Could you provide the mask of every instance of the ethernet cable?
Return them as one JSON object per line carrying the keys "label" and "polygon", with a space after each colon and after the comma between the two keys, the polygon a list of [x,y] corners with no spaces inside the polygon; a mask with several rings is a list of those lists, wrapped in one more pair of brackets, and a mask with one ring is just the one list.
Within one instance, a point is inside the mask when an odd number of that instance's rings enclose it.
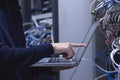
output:
{"label": "ethernet cable", "polygon": [[90,63],[94,65],[104,72],[105,72],[105,74],[100,76],[94,80],[98,80],[106,75],[107,77],[107,74],[113,74],[117,72],[117,70],[109,71],[104,69],[95,63],[85,58],[82,58],[82,60],[83,60]]}
{"label": "ethernet cable", "polygon": [[112,46],[112,49],[115,49],[120,47],[120,37],[118,37],[114,39],[111,46]]}
{"label": "ethernet cable", "polygon": [[95,3],[95,2],[99,1],[97,2],[102,2],[102,0],[93,0],[90,6],[90,11],[93,11],[91,10],[93,6]]}
{"label": "ethernet cable", "polygon": [[[104,2],[99,0],[98,2],[98,0],[94,0],[91,4],[90,6],[90,10],[91,14],[93,14],[95,16],[96,20],[98,20],[102,17],[104,16],[106,10],[105,10],[104,6]],[[97,5],[96,7],[92,7],[96,5]],[[98,5],[98,3],[99,3],[99,4]]]}
{"label": "ethernet cable", "polygon": [[120,4],[120,0],[113,0],[116,2],[119,4]]}
{"label": "ethernet cable", "polygon": [[[114,57],[115,54],[118,54],[118,52],[120,49],[120,48],[115,48],[117,49],[112,49],[114,50],[110,53],[110,57],[113,63],[119,68],[120,66],[119,64],[115,62]],[[119,54],[120,54],[120,53],[119,52]]]}
{"label": "ethernet cable", "polygon": [[[90,8],[90,10],[93,15],[95,15],[98,20],[103,17],[105,16],[103,15],[105,15],[107,10],[112,6],[115,4],[117,4],[116,1],[112,0],[95,0],[91,3]],[[95,6],[97,7],[92,7]],[[97,1],[98,1],[98,2],[97,3]],[[93,10],[93,8],[94,8],[94,9]]]}
{"label": "ethernet cable", "polygon": [[117,68],[113,62],[112,61],[112,65],[114,69],[118,70],[118,66]]}
{"label": "ethernet cable", "polygon": [[[114,76],[119,72],[116,71],[116,73],[111,73],[113,74],[106,73],[106,78],[109,80],[114,80],[116,79],[112,76]],[[109,63],[110,64],[109,62],[111,62],[109,55],[106,61],[105,68],[105,70],[109,70],[109,65],[110,67]],[[114,65],[111,66],[114,66],[114,70],[118,70],[117,69],[117,67],[116,69]],[[113,63],[113,62],[112,61],[112,63]]]}
{"label": "ethernet cable", "polygon": [[[104,49],[105,50],[102,50],[97,53],[96,54],[95,58],[94,59],[94,63],[96,63],[97,58],[105,54],[108,50]],[[95,66],[96,70],[97,71],[101,73],[102,74],[106,73],[104,72],[99,69],[97,69],[99,68]],[[108,61],[108,58],[105,60]]]}
{"label": "ethernet cable", "polygon": [[100,76],[94,79],[94,80],[98,80],[106,76],[106,74],[104,74]]}
{"label": "ethernet cable", "polygon": [[99,68],[100,70],[106,73],[110,73],[108,74],[112,73],[110,74],[115,73],[116,73],[116,70],[110,71],[108,71],[104,69],[95,63],[85,58],[83,58],[81,59],[92,64]]}
{"label": "ethernet cable", "polygon": [[114,60],[114,56],[115,54],[120,54],[119,52],[120,50],[120,48],[116,48],[115,50],[114,48],[110,55],[110,57],[112,61],[118,68],[117,67],[118,71],[117,69],[118,73],[118,79],[120,80],[120,65]]}

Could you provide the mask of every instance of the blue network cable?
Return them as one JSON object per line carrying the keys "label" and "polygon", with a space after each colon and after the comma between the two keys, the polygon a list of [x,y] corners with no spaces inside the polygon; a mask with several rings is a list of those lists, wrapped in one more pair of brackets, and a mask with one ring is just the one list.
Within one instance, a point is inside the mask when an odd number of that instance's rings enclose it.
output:
{"label": "blue network cable", "polygon": [[[108,80],[114,80],[116,79],[111,76],[117,74],[117,71],[113,73],[106,73],[106,76]],[[110,57],[108,56],[106,60],[105,69],[108,70],[109,70],[109,63]]]}
{"label": "blue network cable", "polygon": [[[105,53],[106,50],[101,50],[103,51],[98,52],[95,57],[94,60],[95,64],[96,63],[96,59]],[[106,73],[102,71],[95,66],[96,71],[97,71],[102,74],[104,74]]]}
{"label": "blue network cable", "polygon": [[[96,71],[97,71],[101,74],[106,74],[106,78],[109,80],[117,80],[111,76],[113,75],[113,76],[117,74],[117,71],[112,73],[107,73],[102,71],[96,67],[95,66]],[[96,59],[107,52],[106,51],[105,49],[97,53],[94,59],[95,64],[96,63]],[[105,69],[108,70],[109,70],[109,63],[110,57],[108,56],[105,61],[106,61],[105,65]],[[108,52],[109,52],[109,51],[108,50]]]}

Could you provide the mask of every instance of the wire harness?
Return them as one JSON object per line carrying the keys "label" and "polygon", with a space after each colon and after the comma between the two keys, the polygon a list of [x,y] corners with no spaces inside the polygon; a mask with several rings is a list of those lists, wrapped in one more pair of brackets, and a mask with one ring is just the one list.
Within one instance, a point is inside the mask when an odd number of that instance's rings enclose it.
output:
{"label": "wire harness", "polygon": [[112,59],[113,65],[114,63],[116,67],[115,68],[117,71],[118,72],[117,79],[120,80],[120,64],[115,61],[114,57],[117,53],[118,54],[120,55],[120,48],[116,48],[115,50],[114,48],[110,55],[111,61]]}
{"label": "wire harness", "polygon": [[[108,61],[106,58],[106,70],[109,71],[107,67],[111,65],[116,72],[117,73],[103,73],[106,72],[102,70],[102,73],[103,72],[101,76],[98,77],[94,80],[99,80],[101,78],[106,76],[108,80],[120,80],[120,66],[119,62],[118,64],[119,60],[118,58],[120,57],[114,58],[115,55],[120,55],[120,0],[93,0],[93,1],[90,6],[90,11],[91,13],[94,17],[95,21],[98,21],[98,25],[99,29],[104,36],[105,38],[105,44],[106,44],[108,49],[111,50],[110,54],[107,55],[109,55],[108,57]],[[110,75],[114,75],[114,77],[112,76]],[[98,68],[99,69],[101,70],[102,69]],[[98,57],[97,54],[96,56]],[[110,57],[110,61],[109,59]],[[95,66],[97,66],[96,64]],[[109,63],[110,62],[112,63]]]}

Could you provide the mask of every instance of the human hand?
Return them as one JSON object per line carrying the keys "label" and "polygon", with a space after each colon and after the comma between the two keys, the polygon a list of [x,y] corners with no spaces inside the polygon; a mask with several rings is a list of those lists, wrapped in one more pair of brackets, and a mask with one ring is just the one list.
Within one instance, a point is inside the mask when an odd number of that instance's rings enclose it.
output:
{"label": "human hand", "polygon": [[67,43],[52,43],[52,45],[54,49],[54,54],[61,54],[66,58],[72,58],[74,55],[75,54],[72,48],[75,47],[82,47],[87,45],[83,43],[80,44],[74,43],[65,42]]}

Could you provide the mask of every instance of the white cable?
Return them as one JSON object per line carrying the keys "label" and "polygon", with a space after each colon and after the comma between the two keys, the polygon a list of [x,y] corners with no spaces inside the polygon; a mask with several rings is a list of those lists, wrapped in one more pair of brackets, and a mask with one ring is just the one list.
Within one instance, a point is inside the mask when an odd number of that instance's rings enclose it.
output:
{"label": "white cable", "polygon": [[120,2],[119,0],[113,0],[119,4]]}
{"label": "white cable", "polygon": [[119,14],[118,21],[116,22],[120,22],[120,16]]}
{"label": "white cable", "polygon": [[115,43],[115,39],[114,39],[111,46],[112,46],[112,49],[114,49],[118,47]]}
{"label": "white cable", "polygon": [[105,17],[102,17],[99,21],[98,19],[98,23],[105,19]]}
{"label": "white cable", "polygon": [[115,70],[119,70],[118,69],[112,61],[112,65]]}
{"label": "white cable", "polygon": [[112,12],[114,12],[115,9],[113,9],[117,6],[115,5],[113,6],[112,6],[108,9],[106,11],[104,18],[104,25],[109,24],[107,22],[110,18],[109,14]]}
{"label": "white cable", "polygon": [[92,8],[96,1],[101,2],[103,0],[93,0],[90,6],[90,11],[92,11]]}
{"label": "white cable", "polygon": [[95,80],[99,80],[101,78],[106,76],[106,74],[104,74],[94,79]]}
{"label": "white cable", "polygon": [[95,0],[93,0],[90,6],[90,13],[92,10],[93,4],[97,1]]}
{"label": "white cable", "polygon": [[112,43],[112,49],[115,49],[120,47],[120,37],[118,37],[114,39]]}
{"label": "white cable", "polygon": [[24,27],[30,25],[30,26],[34,23],[30,22],[25,22],[27,23],[23,23],[23,25]]}
{"label": "white cable", "polygon": [[120,65],[119,64],[115,62],[114,57],[114,56],[116,53],[119,54],[117,53],[120,49],[120,48],[116,48],[115,50],[114,48],[110,55],[110,57],[112,61],[118,68],[118,80],[120,80]]}
{"label": "white cable", "polygon": [[[101,33],[105,36],[105,31],[102,30],[105,28],[105,27],[103,23],[105,17],[102,17],[98,22],[98,27]],[[102,28],[101,25],[101,21],[102,23]]]}
{"label": "white cable", "polygon": [[110,54],[110,57],[113,63],[119,68],[119,64],[115,62],[114,57],[114,56],[120,49],[118,48],[115,49],[114,48]]}
{"label": "white cable", "polygon": [[86,61],[94,65],[100,69],[102,71],[106,73],[113,73],[118,72],[116,70],[110,71],[108,71],[104,69],[98,65],[91,61],[85,58],[82,58],[82,60]]}

